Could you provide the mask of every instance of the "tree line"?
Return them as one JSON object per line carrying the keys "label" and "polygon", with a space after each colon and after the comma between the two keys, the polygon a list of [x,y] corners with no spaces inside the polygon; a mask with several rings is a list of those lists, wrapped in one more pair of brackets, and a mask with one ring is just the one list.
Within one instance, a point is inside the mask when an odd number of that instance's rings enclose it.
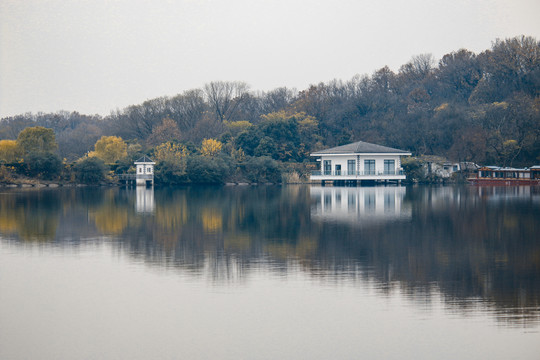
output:
{"label": "tree line", "polygon": [[[52,129],[58,147],[53,152],[68,164],[88,156],[102,137],[117,137],[126,143],[126,157],[130,161],[142,154],[153,156],[166,144],[177,147],[179,156],[174,163],[162,161],[164,166],[173,169],[162,178],[186,183],[186,172],[204,161],[211,161],[221,175],[219,180],[236,179],[250,180],[246,174],[259,172],[269,164],[279,172],[302,168],[299,164],[310,164],[309,152],[361,140],[411,151],[415,155],[439,155],[454,161],[469,161],[484,165],[515,166],[530,166],[540,162],[540,42],[533,37],[521,36],[493,42],[491,48],[478,54],[463,48],[445,55],[437,62],[430,54],[416,55],[396,72],[385,66],[370,75],[356,76],[347,81],[337,80],[317,84],[301,91],[285,88],[278,88],[268,92],[252,91],[246,83],[217,81],[171,97],[161,97],[115,111],[105,117],[68,112],[24,114],[0,120],[0,162],[10,163],[3,154],[6,140],[15,141],[24,129],[37,126]],[[204,139],[221,143],[220,152],[211,156],[201,154]],[[124,170],[122,161],[118,160],[113,170]]]}

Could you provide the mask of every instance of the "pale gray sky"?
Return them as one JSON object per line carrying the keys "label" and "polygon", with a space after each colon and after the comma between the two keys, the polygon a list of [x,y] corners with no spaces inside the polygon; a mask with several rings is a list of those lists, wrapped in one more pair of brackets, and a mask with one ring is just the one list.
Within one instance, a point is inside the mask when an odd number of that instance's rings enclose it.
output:
{"label": "pale gray sky", "polygon": [[36,111],[52,112],[63,110],[106,115],[112,110],[161,96],[171,96],[216,80],[246,81],[253,90],[265,91],[284,86],[301,90],[312,84],[337,79],[348,80],[356,74],[369,74],[386,65],[396,71],[414,55],[431,52],[437,61],[445,54],[463,48],[478,52],[490,48],[492,40],[524,34],[540,38],[540,0],[534,0],[220,0],[0,0],[0,117]]}

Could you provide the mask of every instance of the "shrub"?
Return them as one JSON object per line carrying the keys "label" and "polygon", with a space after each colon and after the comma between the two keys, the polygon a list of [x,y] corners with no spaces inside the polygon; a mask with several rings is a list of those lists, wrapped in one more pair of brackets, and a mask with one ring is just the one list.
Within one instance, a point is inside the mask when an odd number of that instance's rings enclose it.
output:
{"label": "shrub", "polygon": [[269,182],[276,183],[280,182],[281,178],[281,170],[278,162],[267,156],[261,157],[251,157],[244,163],[243,167],[243,171],[245,176],[249,181],[261,183],[262,182]]}
{"label": "shrub", "polygon": [[230,172],[230,168],[224,159],[220,157],[216,157],[212,158],[203,156],[189,156],[187,164],[187,175],[191,183],[196,184],[223,184]]}
{"label": "shrub", "polygon": [[73,167],[73,171],[76,179],[79,183],[90,184],[97,184],[104,180],[107,168],[103,160],[96,157],[88,157],[78,161]]}
{"label": "shrub", "polygon": [[25,174],[31,177],[36,177],[40,179],[51,180],[57,178],[60,174],[62,170],[62,162],[58,156],[54,154],[50,153],[44,153],[41,152],[37,153],[30,153],[24,160],[25,168]]}

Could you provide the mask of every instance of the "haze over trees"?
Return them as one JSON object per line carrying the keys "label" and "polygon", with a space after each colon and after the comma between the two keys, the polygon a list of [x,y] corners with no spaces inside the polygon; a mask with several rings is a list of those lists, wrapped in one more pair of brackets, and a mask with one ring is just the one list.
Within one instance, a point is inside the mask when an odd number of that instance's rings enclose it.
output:
{"label": "haze over trees", "polygon": [[[514,38],[494,41],[491,48],[477,55],[463,48],[447,54],[437,61],[429,54],[416,55],[396,72],[384,66],[370,75],[358,75],[348,80],[335,80],[317,84],[298,92],[292,89],[280,88],[265,92],[252,91],[246,83],[216,81],[171,97],[156,98],[116,111],[105,117],[84,115],[74,112],[23,114],[2,119],[0,123],[0,141],[15,140],[25,128],[40,126],[54,131],[60,157],[71,163],[88,153],[100,138],[114,136],[126,143],[127,159],[144,154],[157,155],[159,147],[167,143],[181,145],[182,161],[162,160],[171,166],[173,178],[182,179],[187,175],[190,162],[198,166],[203,161],[220,162],[218,168],[230,165],[232,173],[249,163],[256,165],[251,157],[259,157],[285,164],[309,161],[309,152],[360,140],[411,151],[415,155],[440,155],[455,161],[472,161],[483,165],[528,166],[540,163],[540,42],[532,37],[520,36]],[[0,154],[14,154],[9,143],[1,142]],[[212,156],[203,156],[209,152],[210,139],[221,144],[219,151],[211,150]],[[3,163],[9,160],[15,155],[3,155]]]}

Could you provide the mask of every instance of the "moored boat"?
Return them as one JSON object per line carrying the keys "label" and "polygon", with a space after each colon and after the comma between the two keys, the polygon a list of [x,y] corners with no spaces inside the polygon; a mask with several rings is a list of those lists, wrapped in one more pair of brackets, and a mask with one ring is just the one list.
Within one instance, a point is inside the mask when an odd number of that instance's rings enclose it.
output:
{"label": "moored boat", "polygon": [[514,168],[504,167],[486,166],[479,169],[476,177],[467,179],[469,182],[476,185],[501,185],[505,186],[510,185],[540,185],[540,166],[533,166],[529,168]]}

